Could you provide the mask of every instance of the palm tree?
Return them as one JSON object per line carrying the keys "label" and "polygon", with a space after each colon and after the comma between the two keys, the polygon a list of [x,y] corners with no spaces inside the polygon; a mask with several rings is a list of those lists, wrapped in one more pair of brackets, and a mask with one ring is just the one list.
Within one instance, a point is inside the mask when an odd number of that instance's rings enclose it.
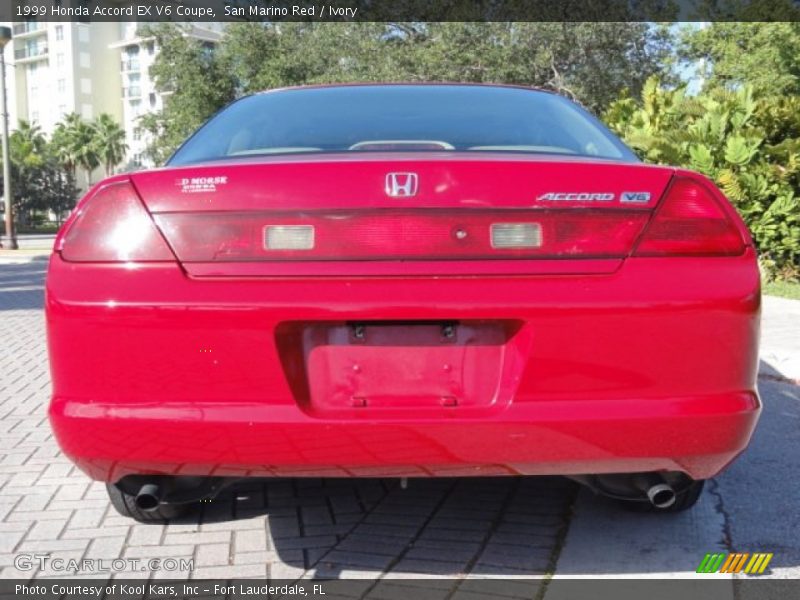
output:
{"label": "palm tree", "polygon": [[77,164],[84,169],[86,175],[87,187],[92,185],[91,177],[92,173],[100,164],[100,159],[96,150],[94,141],[95,133],[94,127],[81,119],[75,127],[73,133],[73,142]]}
{"label": "palm tree", "polygon": [[91,185],[91,172],[100,165],[100,159],[96,150],[95,137],[95,127],[83,120],[76,112],[65,115],[62,122],[58,124],[54,132],[52,141],[55,154],[64,167],[74,175],[77,166],[85,170],[87,185]]}
{"label": "palm tree", "polygon": [[38,210],[44,208],[42,195],[37,184],[41,181],[41,169],[45,164],[46,140],[39,127],[24,120],[20,120],[17,128],[11,135],[9,141],[10,156],[15,187],[14,202],[18,220],[20,224],[27,226],[34,222],[34,218]]}
{"label": "palm tree", "polygon": [[102,162],[104,166],[106,176],[110,176],[116,166],[122,162],[128,149],[128,146],[125,140],[126,136],[124,129],[109,115],[104,113],[98,117],[93,126],[94,132],[93,147],[98,157]]}
{"label": "palm tree", "polygon": [[46,148],[47,142],[38,125],[29,123],[28,121],[20,120],[17,128],[10,137],[11,160],[20,168],[33,168],[41,166],[45,161]]}
{"label": "palm tree", "polygon": [[74,178],[77,170],[79,149],[76,132],[82,121],[79,115],[75,113],[66,114],[62,121],[58,123],[51,137],[51,150],[56,159]]}

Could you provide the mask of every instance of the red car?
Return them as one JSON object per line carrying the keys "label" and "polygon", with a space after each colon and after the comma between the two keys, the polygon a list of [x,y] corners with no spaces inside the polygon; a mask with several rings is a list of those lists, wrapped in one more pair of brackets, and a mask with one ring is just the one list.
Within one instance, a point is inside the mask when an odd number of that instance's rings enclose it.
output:
{"label": "red car", "polygon": [[53,385],[50,420],[63,452],[90,476],[106,483],[115,508],[139,520],[165,520],[241,477],[424,477],[488,475],[566,475],[641,510],[678,511],[694,505],[706,479],[719,474],[747,445],[761,410],[756,385],[760,290],[755,248],[743,222],[721,192],[704,176],[681,169],[643,164],[593,116],[558,95],[518,87],[408,84],[311,87],[272,91],[243,98],[218,113],[181,147],[163,168],[112,177],[91,188],[58,235],[46,282],[46,310]]}

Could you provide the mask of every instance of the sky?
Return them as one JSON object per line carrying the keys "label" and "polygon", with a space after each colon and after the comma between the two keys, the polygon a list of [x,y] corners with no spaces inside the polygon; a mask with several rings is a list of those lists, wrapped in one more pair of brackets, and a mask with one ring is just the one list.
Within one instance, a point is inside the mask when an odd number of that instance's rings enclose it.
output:
{"label": "sky", "polygon": [[[688,94],[696,94],[700,92],[703,84],[703,78],[701,74],[703,66],[701,62],[689,61],[683,61],[677,65],[678,76],[689,85],[687,87]],[[681,29],[689,28],[697,30],[706,28],[711,24],[707,22],[679,22],[672,25],[672,29],[676,33]]]}

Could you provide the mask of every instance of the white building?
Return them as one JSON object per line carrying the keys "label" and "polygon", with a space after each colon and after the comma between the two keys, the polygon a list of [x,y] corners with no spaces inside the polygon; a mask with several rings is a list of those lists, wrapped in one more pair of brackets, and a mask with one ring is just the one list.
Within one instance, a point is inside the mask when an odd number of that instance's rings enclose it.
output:
{"label": "white building", "polygon": [[117,66],[117,59],[105,49],[118,38],[118,25],[110,23],[96,24],[40,22],[11,23],[14,39],[6,48],[11,127],[15,127],[20,118],[38,124],[45,133],[50,134],[65,114],[75,112],[90,121],[103,111],[118,119],[123,118],[119,89],[109,85],[109,75]]}
{"label": "white building", "polygon": [[[158,54],[159,50],[153,38],[140,36],[137,23],[118,23],[121,29],[119,42],[111,44],[110,48],[119,52],[120,63],[122,122],[125,129],[129,150],[128,154],[129,168],[136,168],[153,166],[145,153],[150,140],[147,134],[139,127],[139,118],[145,114],[163,110],[163,96],[157,92],[154,81],[150,74],[150,69]],[[224,24],[220,23],[203,23],[183,25],[184,35],[212,45],[218,43],[222,35]]]}
{"label": "white building", "polygon": [[[156,91],[149,70],[159,51],[153,39],[140,37],[137,23],[116,23],[26,22],[3,24],[12,28],[14,38],[5,50],[10,127],[15,129],[20,119],[37,124],[48,137],[66,114],[75,112],[90,121],[103,113],[111,115],[124,127],[129,148],[127,160],[119,169],[128,169],[151,166],[144,153],[149,141],[139,128],[139,116],[163,109],[163,98]],[[184,34],[214,45],[220,40],[224,23],[199,24],[184,24]]]}

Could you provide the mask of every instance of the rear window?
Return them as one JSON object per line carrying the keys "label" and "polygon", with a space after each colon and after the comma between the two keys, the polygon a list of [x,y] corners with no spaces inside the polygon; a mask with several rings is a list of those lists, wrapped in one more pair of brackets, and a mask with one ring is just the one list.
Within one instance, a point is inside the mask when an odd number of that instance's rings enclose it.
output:
{"label": "rear window", "polygon": [[507,87],[448,85],[398,85],[394,86],[352,86],[288,89],[246,97],[230,105],[215,116],[181,147],[169,162],[174,166],[235,157],[273,154],[388,151],[513,152],[564,155],[633,161],[636,157],[595,118],[572,102],[550,93]]}

